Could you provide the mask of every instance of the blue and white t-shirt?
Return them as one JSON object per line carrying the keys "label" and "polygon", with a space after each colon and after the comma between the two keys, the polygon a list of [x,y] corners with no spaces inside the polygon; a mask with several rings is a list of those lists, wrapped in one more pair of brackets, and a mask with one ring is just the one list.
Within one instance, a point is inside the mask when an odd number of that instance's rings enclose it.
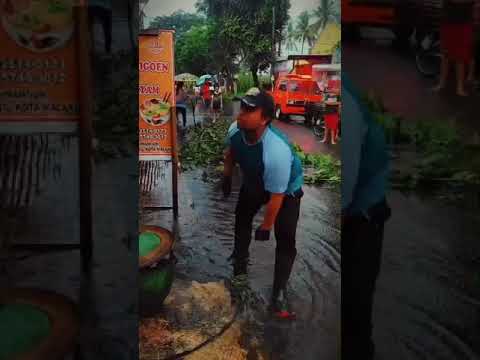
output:
{"label": "blue and white t-shirt", "polygon": [[267,127],[261,139],[255,144],[248,144],[242,131],[238,129],[236,121],[229,128],[227,139],[227,144],[230,148],[236,161],[242,170],[244,186],[255,189],[262,185],[264,190],[271,193],[283,193],[289,195],[293,194],[303,186],[303,170],[300,159],[292,148],[286,135],[271,125]]}
{"label": "blue and white t-shirt", "polygon": [[348,78],[347,74],[343,73],[342,78],[342,122],[342,154],[347,154],[342,159],[342,208],[352,214],[365,213],[371,207],[385,198],[388,184],[389,164],[388,153],[383,130],[380,126],[373,121],[372,116],[362,101],[358,92]]}

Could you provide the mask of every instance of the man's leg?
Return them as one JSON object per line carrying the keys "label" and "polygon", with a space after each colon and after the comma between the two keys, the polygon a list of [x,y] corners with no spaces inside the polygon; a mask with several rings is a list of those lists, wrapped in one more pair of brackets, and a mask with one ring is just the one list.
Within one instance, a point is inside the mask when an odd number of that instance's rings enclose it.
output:
{"label": "man's leg", "polygon": [[273,303],[285,289],[293,266],[296,255],[296,230],[299,216],[301,199],[302,193],[297,196],[285,196],[280,210],[275,223],[275,236],[277,241],[274,278],[272,298]]}
{"label": "man's leg", "polygon": [[466,96],[468,95],[465,89],[465,85],[466,69],[465,63],[461,62],[457,62],[456,65],[456,71],[457,83],[456,92],[458,96]]}
{"label": "man's leg", "polygon": [[186,127],[187,119],[186,111],[186,107],[180,107],[180,111],[182,115],[183,126],[184,128]]}
{"label": "man's leg", "polygon": [[256,214],[265,201],[265,197],[262,192],[250,191],[246,191],[243,185],[240,191],[236,208],[235,225],[235,229],[234,250],[232,257],[237,266],[238,271],[234,273],[244,273],[246,270],[246,264],[249,254],[249,248],[251,241],[253,219]]}
{"label": "man's leg", "polygon": [[381,254],[383,238],[383,225],[376,225],[360,219],[355,219],[350,221],[346,221],[342,226],[342,348],[345,349],[344,359],[361,359],[372,360],[375,352],[372,337],[372,319],[375,284],[380,270]]}
{"label": "man's leg", "polygon": [[450,66],[449,60],[447,56],[447,54],[443,53],[445,54],[442,54],[441,64],[441,68],[440,72],[439,81],[438,85],[433,88],[433,91],[437,92],[445,88],[447,82],[449,70],[449,64]]}

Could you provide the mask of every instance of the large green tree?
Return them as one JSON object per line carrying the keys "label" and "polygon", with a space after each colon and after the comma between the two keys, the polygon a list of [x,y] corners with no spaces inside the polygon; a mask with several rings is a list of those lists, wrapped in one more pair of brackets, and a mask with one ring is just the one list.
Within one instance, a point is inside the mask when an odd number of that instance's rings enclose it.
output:
{"label": "large green tree", "polygon": [[215,64],[212,57],[212,41],[214,37],[214,26],[211,24],[207,24],[203,25],[194,25],[180,37],[177,40],[175,46],[175,55],[176,73],[182,73],[186,72],[195,74],[199,76],[205,73],[215,71]]}
{"label": "large green tree", "polygon": [[201,14],[188,13],[182,10],[180,10],[175,12],[168,16],[162,16],[156,17],[149,23],[149,28],[174,29],[177,39],[181,38],[182,35],[188,31],[194,26],[198,26],[206,24],[206,21],[205,17],[200,15]]}
{"label": "large green tree", "polygon": [[[290,0],[198,0],[197,9],[208,17],[214,19],[219,30],[216,43],[223,54],[223,59],[227,67],[233,67],[235,62],[239,62],[251,71],[256,86],[259,86],[257,74],[259,70],[265,70],[273,61],[275,45],[272,38],[272,29],[276,35],[275,42],[281,42],[281,37],[277,35],[282,33],[288,21],[288,11],[290,7]],[[273,15],[275,13],[275,22]]]}

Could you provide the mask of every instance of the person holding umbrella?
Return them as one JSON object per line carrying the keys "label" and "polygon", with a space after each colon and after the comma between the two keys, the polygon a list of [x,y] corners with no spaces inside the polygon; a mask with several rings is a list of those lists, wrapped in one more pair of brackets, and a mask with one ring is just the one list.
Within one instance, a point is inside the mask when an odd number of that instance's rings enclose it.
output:
{"label": "person holding umbrella", "polygon": [[243,181],[239,195],[235,213],[235,230],[234,250],[230,258],[234,261],[234,276],[246,274],[251,238],[253,219],[262,206],[266,207],[263,223],[255,232],[255,240],[266,241],[270,239],[270,231],[274,228],[276,243],[276,251],[273,287],[270,308],[275,315],[281,318],[294,318],[295,314],[289,310],[285,292],[288,280],[290,276],[296,255],[296,231],[302,195],[303,173],[301,162],[285,135],[271,125],[274,115],[274,102],[270,94],[252,87],[241,101],[241,109],[236,122],[232,124],[228,132],[224,160],[223,192],[225,197],[230,196],[233,167],[235,163],[239,164],[243,177]]}

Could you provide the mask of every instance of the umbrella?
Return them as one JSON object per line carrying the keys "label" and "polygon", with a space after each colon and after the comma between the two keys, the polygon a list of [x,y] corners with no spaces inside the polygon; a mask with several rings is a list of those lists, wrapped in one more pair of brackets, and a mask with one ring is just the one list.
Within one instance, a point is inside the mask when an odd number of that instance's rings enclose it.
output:
{"label": "umbrella", "polygon": [[191,82],[195,82],[199,79],[196,75],[188,73],[183,73],[175,76],[175,81]]}
{"label": "umbrella", "polygon": [[212,78],[212,76],[207,74],[205,75],[203,75],[197,80],[196,85],[199,86],[204,84],[206,82],[204,81],[211,80]]}

